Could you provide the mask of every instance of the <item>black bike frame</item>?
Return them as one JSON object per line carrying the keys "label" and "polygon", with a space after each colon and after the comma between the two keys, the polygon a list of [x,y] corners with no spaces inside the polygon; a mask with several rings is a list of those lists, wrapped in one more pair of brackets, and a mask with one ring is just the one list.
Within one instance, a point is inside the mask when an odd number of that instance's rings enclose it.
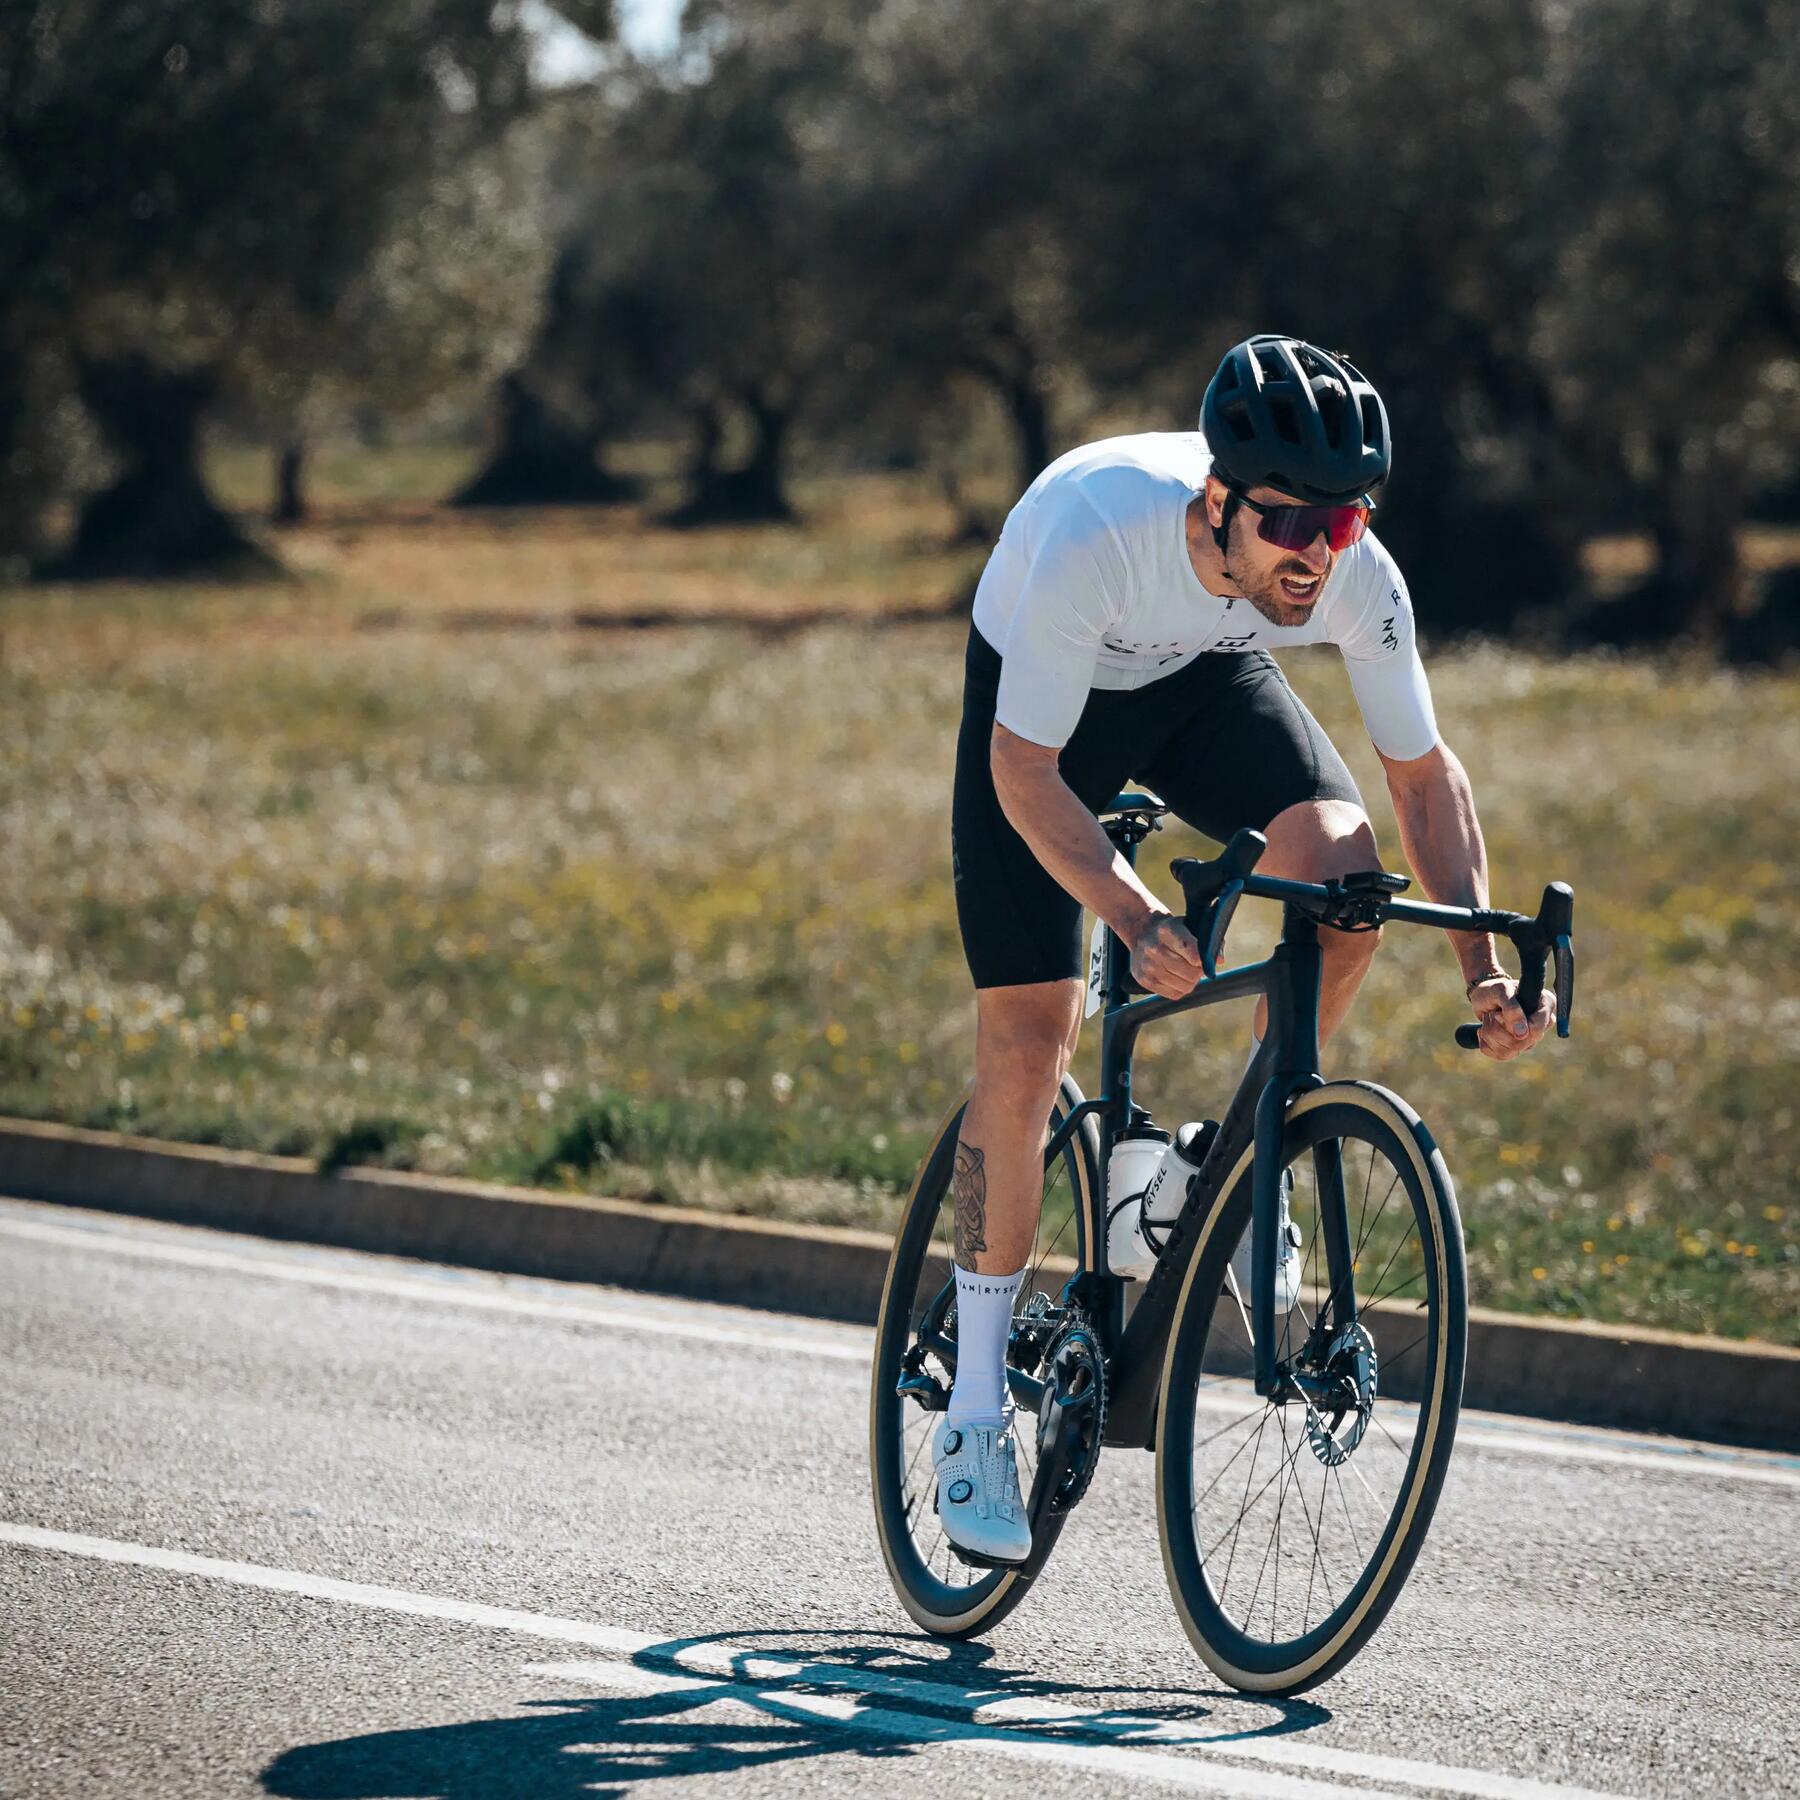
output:
{"label": "black bike frame", "polygon": [[[1195,1231],[1245,1150],[1253,1145],[1252,1333],[1256,1347],[1257,1393],[1271,1396],[1280,1388],[1275,1359],[1274,1287],[1281,1142],[1288,1101],[1323,1082],[1319,1070],[1318,1009],[1322,960],[1315,921],[1288,906],[1280,943],[1269,959],[1202,980],[1186,998],[1129,998],[1129,952],[1115,933],[1105,933],[1100,1094],[1065,1120],[1045,1150],[1047,1166],[1090,1111],[1099,1125],[1102,1182],[1087,1237],[1089,1264],[1073,1281],[1071,1293],[1098,1328],[1112,1374],[1106,1441],[1140,1445],[1150,1442],[1163,1357]],[[1105,1172],[1114,1142],[1132,1118],[1133,1051],[1144,1027],[1198,1008],[1259,996],[1266,997],[1270,1014],[1260,1051],[1248,1067],[1204,1159],[1199,1177],[1127,1321],[1126,1282],[1107,1270]],[[1333,1289],[1343,1301],[1334,1317],[1343,1324],[1355,1316],[1349,1281],[1348,1227],[1339,1184],[1338,1231],[1328,1229],[1326,1248]],[[1140,832],[1114,834],[1127,861],[1134,863]],[[1262,877],[1256,891],[1286,885]]]}
{"label": "black bike frame", "polygon": [[[1326,903],[1357,927],[1389,921],[1508,936],[1522,955],[1518,1002],[1529,1013],[1537,1008],[1548,956],[1557,959],[1557,1035],[1568,1036],[1573,985],[1572,894],[1562,883],[1549,886],[1536,919],[1498,909],[1458,907],[1397,898],[1393,890],[1363,889],[1346,912],[1344,885],[1321,886],[1253,874],[1254,849],[1232,891],[1284,902],[1279,945],[1266,961],[1207,975],[1180,1000],[1132,997],[1128,948],[1109,928],[1105,934],[1100,1095],[1079,1105],[1053,1134],[1044,1152],[1047,1169],[1090,1115],[1098,1124],[1101,1169],[1087,1234],[1087,1263],[1068,1284],[1068,1295],[1094,1323],[1107,1358],[1111,1388],[1104,1442],[1148,1446],[1152,1443],[1162,1363],[1198,1229],[1250,1149],[1253,1197],[1250,1316],[1256,1393],[1264,1398],[1297,1398],[1314,1390],[1312,1377],[1277,1363],[1274,1293],[1282,1143],[1288,1106],[1298,1095],[1320,1086],[1319,1003],[1322,962],[1316,913]],[[1144,1027],[1199,1008],[1258,995],[1268,1000],[1267,1030],[1223,1117],[1184,1205],[1128,1318],[1125,1281],[1107,1267],[1108,1167],[1113,1145],[1132,1120],[1133,1052]],[[1329,1138],[1313,1149],[1333,1337],[1356,1321],[1357,1307],[1340,1157]],[[1151,812],[1126,809],[1105,824],[1109,836],[1130,864],[1153,826]],[[1018,1402],[1035,1410],[1043,1385],[1015,1370],[1008,1384]],[[1189,919],[1203,943],[1211,936],[1216,897],[1204,919]],[[1456,1041],[1474,1049],[1473,1027],[1463,1025]]]}

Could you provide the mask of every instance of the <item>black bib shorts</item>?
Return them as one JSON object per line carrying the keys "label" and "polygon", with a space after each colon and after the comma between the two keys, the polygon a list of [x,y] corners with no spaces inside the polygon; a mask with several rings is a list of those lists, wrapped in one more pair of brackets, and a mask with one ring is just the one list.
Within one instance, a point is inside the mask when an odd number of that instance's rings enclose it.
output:
{"label": "black bib shorts", "polygon": [[[1223,844],[1240,828],[1264,829],[1282,810],[1304,801],[1343,800],[1361,806],[1360,794],[1344,761],[1267,652],[1201,653],[1179,671],[1131,691],[1091,689],[1077,728],[1059,755],[1059,773],[1086,807],[1096,814],[1133,779],[1151,787],[1183,821]],[[957,749],[952,821],[952,863],[959,924],[968,963],[977,989],[1078,978],[1084,967],[1080,905],[1037,860],[1001,810],[991,775],[990,753],[1001,655],[972,626],[966,653],[964,704]]]}

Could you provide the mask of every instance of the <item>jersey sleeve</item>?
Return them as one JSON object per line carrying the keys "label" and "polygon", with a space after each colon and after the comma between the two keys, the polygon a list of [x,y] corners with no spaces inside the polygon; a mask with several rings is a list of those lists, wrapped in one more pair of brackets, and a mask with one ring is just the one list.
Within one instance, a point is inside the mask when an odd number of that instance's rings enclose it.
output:
{"label": "jersey sleeve", "polygon": [[1057,517],[1041,532],[1020,590],[1001,650],[1002,662],[995,714],[997,722],[1017,735],[1041,746],[1060,748],[1071,738],[1087,700],[1106,630],[1118,614],[1125,588],[1125,563],[1114,534],[1090,501],[1076,491],[1063,500]]}
{"label": "jersey sleeve", "polygon": [[1393,760],[1411,760],[1424,755],[1440,741],[1430,690],[1416,643],[1413,611],[1405,581],[1392,557],[1371,535],[1363,540],[1368,564],[1347,625],[1338,642],[1365,725],[1376,749]]}

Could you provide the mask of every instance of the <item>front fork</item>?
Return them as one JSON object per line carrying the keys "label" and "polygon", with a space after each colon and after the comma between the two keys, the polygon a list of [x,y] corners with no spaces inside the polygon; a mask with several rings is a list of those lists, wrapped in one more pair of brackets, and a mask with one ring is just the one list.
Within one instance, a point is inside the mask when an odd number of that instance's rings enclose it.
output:
{"label": "front fork", "polygon": [[[1293,1098],[1324,1084],[1319,1068],[1318,1012],[1322,964],[1315,923],[1289,910],[1273,960],[1284,968],[1284,978],[1270,983],[1268,1038],[1282,1048],[1278,1063],[1269,1071],[1256,1109],[1253,1138],[1253,1180],[1251,1325],[1254,1344],[1254,1386],[1259,1398],[1298,1398],[1314,1385],[1305,1374],[1282,1365],[1277,1358],[1278,1326],[1274,1308],[1286,1115]],[[1357,1318],[1342,1160],[1335,1140],[1326,1139],[1313,1152],[1319,1207],[1319,1228],[1325,1247],[1330,1299],[1315,1321],[1314,1337],[1329,1323],[1334,1338]]]}

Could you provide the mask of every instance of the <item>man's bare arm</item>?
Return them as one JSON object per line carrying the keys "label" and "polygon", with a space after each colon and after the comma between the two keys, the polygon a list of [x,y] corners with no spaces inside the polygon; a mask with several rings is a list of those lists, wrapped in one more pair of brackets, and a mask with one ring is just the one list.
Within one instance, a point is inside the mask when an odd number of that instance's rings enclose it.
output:
{"label": "man's bare arm", "polygon": [[1134,975],[1153,992],[1175,999],[1189,992],[1201,973],[1198,949],[1185,927],[1147,888],[1059,773],[1057,748],[1034,744],[996,723],[991,742],[991,771],[1003,812],[1037,858],[1063,888],[1107,923],[1132,950]]}
{"label": "man's bare arm", "polygon": [[[1470,783],[1461,762],[1442,742],[1420,758],[1400,761],[1381,754],[1402,843],[1409,865],[1429,899],[1448,906],[1485,907],[1489,904],[1487,855]],[[1450,938],[1483,1025],[1481,1048],[1502,1060],[1536,1044],[1549,1024],[1554,997],[1547,992],[1535,1018],[1528,1020],[1513,998],[1515,984],[1509,979],[1483,982],[1501,968],[1492,934],[1449,933]]]}

